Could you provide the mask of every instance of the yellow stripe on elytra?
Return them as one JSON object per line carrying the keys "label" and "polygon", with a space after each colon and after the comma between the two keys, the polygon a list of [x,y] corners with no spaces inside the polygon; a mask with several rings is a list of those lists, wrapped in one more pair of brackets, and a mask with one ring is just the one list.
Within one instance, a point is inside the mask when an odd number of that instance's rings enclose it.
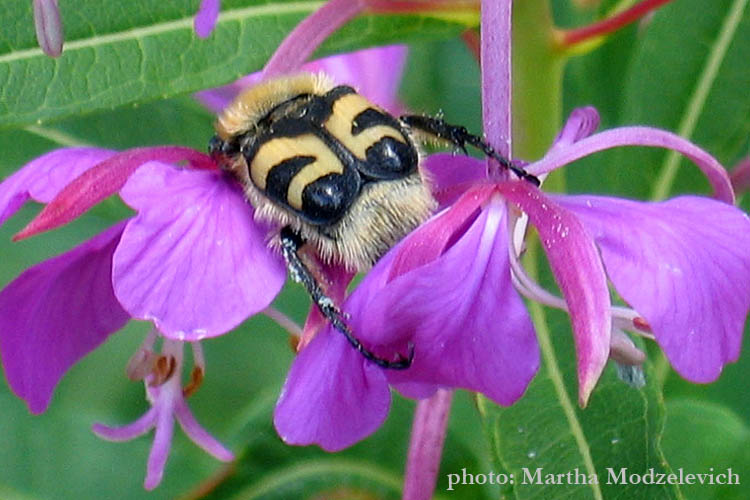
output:
{"label": "yellow stripe on elytra", "polygon": [[356,135],[351,135],[352,124],[356,116],[370,108],[375,108],[372,104],[359,94],[353,93],[344,95],[334,102],[331,115],[324,124],[325,128],[339,141],[360,160],[366,160],[366,150],[381,139],[385,137],[390,137],[406,144],[405,138],[398,130],[386,125],[379,125],[367,128]]}
{"label": "yellow stripe on elytra", "polygon": [[287,192],[287,201],[290,206],[298,210],[302,210],[302,192],[307,185],[326,175],[333,173],[343,174],[343,164],[321,139],[311,134],[294,137],[280,137],[269,140],[261,146],[252,161],[250,171],[253,183],[261,190],[266,190],[267,178],[271,169],[285,161],[302,156],[316,158],[313,162],[305,166],[291,179]]}

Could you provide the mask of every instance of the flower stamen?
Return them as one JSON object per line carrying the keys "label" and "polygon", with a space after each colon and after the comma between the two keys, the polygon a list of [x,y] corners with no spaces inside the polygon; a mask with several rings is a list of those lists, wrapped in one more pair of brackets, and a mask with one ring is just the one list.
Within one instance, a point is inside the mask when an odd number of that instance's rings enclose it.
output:
{"label": "flower stamen", "polygon": [[198,390],[202,383],[204,376],[204,372],[203,368],[198,366],[194,366],[191,372],[190,381],[182,388],[183,397],[187,398],[193,394]]}
{"label": "flower stamen", "polygon": [[156,330],[152,329],[146,337],[141,345],[131,357],[126,367],[126,374],[128,378],[133,381],[142,381],[154,371],[158,357],[154,350],[154,346],[157,336]]}
{"label": "flower stamen", "polygon": [[157,387],[163,384],[172,377],[176,370],[177,362],[174,356],[160,355],[156,360],[154,368],[151,373],[151,378],[148,382],[149,387]]}
{"label": "flower stamen", "polygon": [[610,344],[610,358],[623,365],[632,366],[640,365],[646,360],[646,355],[638,349],[628,335],[617,327],[613,328]]}

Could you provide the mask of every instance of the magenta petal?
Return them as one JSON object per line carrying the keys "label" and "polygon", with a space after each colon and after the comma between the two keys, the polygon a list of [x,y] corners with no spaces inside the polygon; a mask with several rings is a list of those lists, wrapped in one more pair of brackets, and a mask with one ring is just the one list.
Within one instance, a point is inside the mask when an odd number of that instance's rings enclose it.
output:
{"label": "magenta petal", "polygon": [[85,171],[115,154],[113,151],[94,148],[67,148],[53,151],[33,160],[3,181],[0,185],[0,225],[13,214],[29,198],[42,203],[48,203],[69,183]]}
{"label": "magenta petal", "polygon": [[211,33],[215,27],[218,18],[220,6],[220,0],[202,0],[194,21],[194,28],[197,35],[201,38],[207,38]]}
{"label": "magenta petal", "polygon": [[584,407],[608,359],[611,331],[610,297],[602,261],[593,240],[577,217],[527,182],[508,182],[497,185],[500,193],[527,213],[532,224],[537,228],[553,272],[568,305],[575,339],[578,363],[579,393],[579,403]]}
{"label": "magenta petal", "polygon": [[[377,264],[376,269],[367,279],[373,283],[389,281],[418,267],[433,261],[441,255],[449,244],[460,236],[461,232],[479,211],[480,206],[492,195],[492,185],[487,185],[473,189],[465,194],[448,209],[442,211],[420,226],[410,237],[406,238]],[[385,270],[384,278],[374,278]]]}
{"label": "magenta petal", "polygon": [[375,431],[384,421],[390,405],[390,391],[382,369],[366,362],[360,354],[354,350],[341,334],[326,328],[318,334],[296,358],[293,363],[275,409],[274,420],[277,431],[285,442],[296,445],[316,444],[328,451],[337,451],[352,445]]}
{"label": "magenta petal", "polygon": [[22,229],[13,239],[20,239],[61,226],[73,220],[101,201],[118,191],[137,168],[149,161],[162,161],[171,163],[186,162],[196,168],[216,169],[216,165],[208,155],[189,148],[175,146],[137,148],[113,155],[88,169],[65,186],[24,229]]}
{"label": "magenta petal", "polygon": [[109,335],[122,327],[130,319],[114,296],[111,278],[113,253],[120,239],[124,224],[120,223],[68,252],[28,269],[6,287],[0,294],[0,351],[7,379],[12,390],[29,405],[31,413],[41,413],[48,407],[55,386],[66,371],[79,359],[102,343]]}
{"label": "magenta petal", "polygon": [[263,69],[263,78],[274,77],[297,70],[312,54],[328,36],[363,11],[366,7],[366,2],[359,0],[328,0],[315,11],[299,23],[295,27],[280,44]]}
{"label": "magenta petal", "polygon": [[706,176],[713,189],[716,198],[733,204],[734,195],[729,177],[723,166],[714,158],[702,149],[688,141],[672,133],[662,130],[649,127],[635,126],[611,129],[577,141],[567,147],[553,148],[542,159],[527,166],[526,170],[530,173],[538,176],[549,172],[574,161],[599,151],[622,146],[640,146],[659,147],[676,151],[693,161]]}
{"label": "magenta petal", "polygon": [[597,129],[600,122],[599,114],[595,108],[589,106],[587,107],[577,108],[572,111],[566,122],[554,142],[550,150],[555,150],[559,148],[566,147],[578,141],[591,135]]}
{"label": "magenta petal", "polygon": [[718,377],[725,363],[736,360],[739,355],[743,329],[750,301],[750,219],[735,207],[707,198],[685,196],[659,203],[647,203],[593,196],[555,197],[558,203],[575,212],[598,244],[610,278],[619,294],[647,320],[658,342],[677,371],[686,379],[696,382],[710,382]]}
{"label": "magenta petal", "polygon": [[[407,50],[405,46],[395,45],[361,50],[344,54],[319,59],[302,65],[300,69],[309,72],[325,72],[338,84],[349,84],[358,89],[360,93],[375,103],[396,115],[404,113],[404,107],[398,98],[398,91],[405,62]],[[228,85],[196,93],[196,98],[205,106],[215,112],[219,112],[229,105],[236,96],[247,88],[261,82],[261,73],[257,72],[246,76]]]}
{"label": "magenta petal", "polygon": [[422,166],[427,171],[431,191],[438,202],[441,209],[453,203],[468,189],[483,181],[486,177],[486,167],[485,162],[467,156],[448,153],[439,153],[428,156]]}
{"label": "magenta petal", "polygon": [[[401,331],[388,336],[402,338],[410,336],[415,346],[415,357],[410,370],[387,372],[388,380],[408,396],[415,397],[403,383],[433,384],[439,386],[464,388],[482,393],[500,404],[510,405],[522,395],[538,368],[539,353],[534,330],[523,303],[512,285],[508,258],[507,217],[504,202],[497,196],[492,199],[462,236],[442,256],[391,281],[364,303],[361,311],[348,310],[357,321],[355,329],[363,340],[372,340],[390,330]],[[366,280],[360,287],[369,285]],[[418,237],[418,232],[409,238]]]}
{"label": "magenta petal", "polygon": [[352,85],[364,96],[395,115],[401,114],[406,110],[398,98],[398,92],[407,54],[407,48],[403,45],[391,45],[393,46],[376,47],[324,58],[303,65],[304,70],[312,72],[322,71],[333,77],[337,83]]}
{"label": "magenta petal", "polygon": [[113,281],[116,295],[125,308],[136,318],[154,321],[162,334],[169,338],[192,341],[225,333],[250,316],[266,308],[278,293],[286,278],[283,261],[266,246],[266,230],[253,221],[253,209],[245,200],[239,188],[220,171],[181,170],[166,164],[151,162],[140,168],[130,179],[120,194],[127,203],[139,212],[128,224],[114,257]]}

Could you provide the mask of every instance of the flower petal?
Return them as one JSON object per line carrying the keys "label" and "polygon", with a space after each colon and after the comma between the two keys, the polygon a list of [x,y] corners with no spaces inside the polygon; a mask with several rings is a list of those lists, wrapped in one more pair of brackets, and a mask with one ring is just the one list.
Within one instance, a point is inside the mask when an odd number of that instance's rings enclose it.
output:
{"label": "flower petal", "polygon": [[132,149],[112,156],[103,160],[85,171],[68,183],[32,221],[13,238],[22,239],[63,225],[73,220],[101,201],[118,191],[136,169],[146,162],[154,160],[175,163],[183,161],[188,162],[195,168],[217,168],[209,156],[189,148],[170,146]]}
{"label": "flower petal", "polygon": [[239,188],[219,171],[181,170],[166,164],[151,162],[140,168],[130,179],[120,194],[127,203],[139,212],[128,224],[114,257],[113,282],[117,297],[133,317],[154,321],[164,337],[192,341],[225,333],[250,316],[266,308],[278,293],[286,278],[283,261],[266,246],[266,230],[253,221],[253,208],[245,200]]}
{"label": "flower petal", "polygon": [[0,351],[7,379],[12,390],[29,405],[31,413],[41,413],[48,407],[55,386],[66,371],[78,360],[101,344],[109,335],[124,326],[129,317],[114,296],[111,278],[113,253],[120,239],[124,224],[120,223],[68,252],[28,269],[6,287],[0,294]]}
{"label": "flower petal", "polygon": [[[459,200],[448,209],[437,214],[418,228],[411,236],[404,239],[378,263],[378,269],[387,269],[384,280],[380,279],[376,281],[384,283],[423,265],[432,262],[444,253],[447,246],[458,238],[468,223],[472,221],[478,212],[480,207],[492,194],[492,186],[488,185],[476,187],[462,196]],[[376,287],[375,277],[382,271],[378,270],[370,279]]]}
{"label": "flower petal", "polygon": [[486,167],[485,162],[467,156],[448,153],[430,154],[423,163],[423,167],[427,173],[430,184],[430,189],[433,195],[439,203],[441,209],[453,203],[468,189],[486,179]]}
{"label": "flower petal", "polygon": [[313,61],[302,66],[305,71],[316,72],[322,71],[334,78],[335,82],[348,84],[357,88],[358,92],[394,115],[402,114],[405,109],[398,97],[398,92],[407,56],[407,47],[403,45],[376,47],[328,57]]}
{"label": "flower petal", "polygon": [[[405,63],[407,50],[404,45],[392,45],[394,46],[377,47],[319,59],[302,65],[300,70],[311,72],[322,71],[332,77],[335,82],[354,86],[365,97],[394,114],[401,114],[405,109],[398,97],[398,92]],[[196,98],[205,106],[216,113],[223,111],[243,90],[260,82],[262,75],[260,71],[246,76],[228,85],[195,93]]]}
{"label": "flower petal", "polygon": [[366,2],[361,0],[328,0],[310,15],[297,24],[294,28],[279,45],[264,67],[263,72],[263,78],[274,77],[297,70],[330,35],[361,12],[366,8]]}
{"label": "flower petal", "polygon": [[571,113],[547,154],[552,151],[567,147],[574,143],[591,135],[598,127],[600,122],[600,118],[597,110],[593,107],[588,106],[574,109]]}
{"label": "flower petal", "polygon": [[0,225],[16,211],[29,198],[42,203],[48,203],[68,184],[82,173],[115,154],[113,151],[94,148],[66,148],[53,151],[33,160],[3,181],[0,185]]}
{"label": "flower petal", "polygon": [[602,262],[594,242],[576,216],[543,194],[528,182],[505,182],[496,186],[505,198],[521,208],[537,228],[551,267],[569,308],[575,340],[578,363],[579,393],[579,404],[584,407],[608,359],[611,331],[610,298]]}
{"label": "flower petal", "polygon": [[220,0],[202,0],[200,4],[199,9],[195,17],[194,24],[194,28],[197,35],[201,38],[207,38],[214,29],[218,18],[220,6]]}
{"label": "flower petal", "polygon": [[304,350],[295,358],[279,398],[274,415],[274,423],[279,434],[286,443],[296,445],[316,444],[328,451],[337,451],[347,447],[373,433],[384,421],[390,405],[390,391],[382,370],[368,362],[352,347],[340,333],[326,328],[316,336]]}
{"label": "flower petal", "polygon": [[711,382],[718,377],[725,363],[736,360],[739,355],[743,329],[750,303],[750,221],[738,208],[707,198],[685,196],[659,203],[647,203],[593,196],[555,197],[558,203],[576,213],[599,246],[609,276],[619,294],[647,320],[658,342],[677,371],[686,379],[696,382]]}
{"label": "flower petal", "polygon": [[[388,380],[408,396],[415,397],[403,383],[419,383],[447,387],[459,387],[483,393],[500,404],[509,405],[519,398],[538,369],[539,353],[532,324],[522,301],[512,285],[508,259],[507,216],[504,202],[496,195],[454,244],[438,258],[390,281],[358,311],[348,308],[361,339],[369,340],[393,330],[402,332],[388,335],[397,338],[410,337],[415,347],[414,361],[408,370],[387,372]],[[420,237],[419,230],[408,239]],[[359,287],[368,286],[365,280]]]}
{"label": "flower petal", "polygon": [[710,155],[690,142],[676,135],[666,131],[649,127],[636,126],[611,129],[580,140],[563,148],[554,148],[542,159],[526,167],[529,173],[539,176],[579,159],[602,150],[623,146],[642,146],[659,147],[677,151],[691,160],[701,169],[706,176],[714,191],[714,195],[717,199],[730,203],[734,203],[734,195],[729,177],[723,166]]}

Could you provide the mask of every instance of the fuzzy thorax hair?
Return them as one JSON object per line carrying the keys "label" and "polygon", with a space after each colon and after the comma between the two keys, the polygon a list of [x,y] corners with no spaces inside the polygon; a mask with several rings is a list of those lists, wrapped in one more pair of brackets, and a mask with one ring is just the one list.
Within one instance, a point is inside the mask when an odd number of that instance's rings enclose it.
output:
{"label": "fuzzy thorax hair", "polygon": [[332,89],[335,85],[332,79],[324,73],[313,74],[305,73],[295,75],[252,87],[240,94],[219,116],[215,124],[216,133],[222,140],[226,140],[255,128],[256,124],[276,106],[297,96],[305,94],[316,95],[322,95]]}

